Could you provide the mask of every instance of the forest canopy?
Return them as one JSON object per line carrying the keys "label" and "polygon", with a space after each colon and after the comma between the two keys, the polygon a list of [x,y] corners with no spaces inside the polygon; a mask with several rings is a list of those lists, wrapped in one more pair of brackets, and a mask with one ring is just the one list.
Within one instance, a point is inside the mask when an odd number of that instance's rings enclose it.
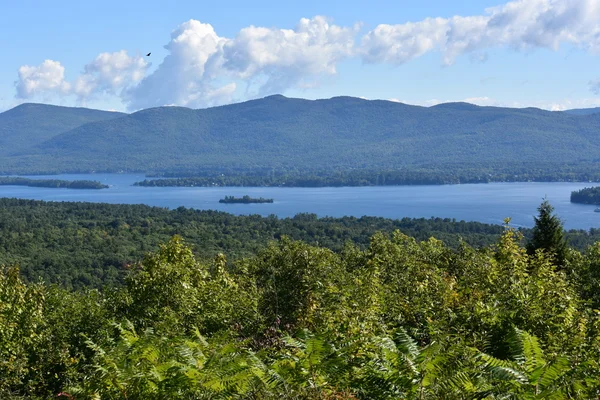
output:
{"label": "forest canopy", "polygon": [[59,188],[78,189],[104,189],[109,187],[109,186],[96,181],[84,180],[79,180],[71,181],[51,179],[32,179],[21,177],[0,177],[0,185],[11,185],[35,187]]}
{"label": "forest canopy", "polygon": [[[13,265],[18,263],[23,278],[34,283],[41,277],[46,283],[55,283],[67,288],[80,289],[88,287],[100,288],[123,283],[127,265],[135,262],[176,234],[184,237],[196,256],[203,261],[222,253],[227,254],[230,261],[252,256],[265,247],[270,240],[277,240],[284,236],[330,249],[338,254],[349,241],[363,249],[369,246],[370,238],[377,232],[391,233],[397,229],[418,240],[426,240],[433,237],[443,241],[449,248],[458,249],[463,242],[476,248],[494,245],[504,230],[502,226],[440,218],[404,218],[396,220],[374,217],[319,218],[314,214],[299,214],[292,218],[264,217],[257,215],[237,216],[223,212],[197,210],[181,207],[174,210],[142,205],[123,205],[65,202],[47,202],[32,200],[0,199],[0,264]],[[569,246],[582,251],[600,239],[600,228],[587,231],[573,230],[566,233]],[[528,240],[532,234],[531,229],[519,229]]]}
{"label": "forest canopy", "polygon": [[573,191],[570,198],[573,203],[591,204],[600,205],[600,185],[595,187],[591,187],[582,189],[577,191]]}
{"label": "forest canopy", "polygon": [[223,253],[201,262],[178,235],[130,266],[123,285],[110,291],[72,292],[55,286],[22,282],[18,269],[10,266],[0,269],[0,397],[8,399],[45,399],[59,396],[71,399],[336,399],[597,398],[600,393],[600,314],[600,246],[596,244],[581,252],[570,249],[563,264],[557,263],[553,255],[541,249],[530,255],[519,243],[521,234],[507,227],[493,246],[476,249],[464,243],[454,250],[435,238],[420,242],[398,231],[373,235],[365,249],[348,242],[340,253],[283,237],[251,256],[231,263]]}

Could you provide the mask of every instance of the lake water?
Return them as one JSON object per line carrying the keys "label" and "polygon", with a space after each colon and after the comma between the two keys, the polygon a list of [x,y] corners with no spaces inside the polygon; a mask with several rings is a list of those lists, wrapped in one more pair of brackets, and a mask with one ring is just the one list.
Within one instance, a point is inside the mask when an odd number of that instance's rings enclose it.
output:
{"label": "lake water", "polygon": [[[272,214],[282,217],[289,217],[303,212],[314,213],[320,216],[376,216],[396,219],[405,217],[420,218],[439,217],[498,224],[502,224],[504,218],[511,217],[513,225],[531,227],[539,205],[544,196],[548,198],[567,229],[579,229],[600,228],[600,213],[594,213],[595,206],[574,204],[569,201],[571,191],[593,185],[589,183],[506,183],[417,186],[315,188],[263,188],[253,187],[181,188],[173,187],[165,188],[135,187],[130,184],[144,179],[144,175],[124,174],[66,174],[49,176],[27,176],[31,178],[75,180],[96,180],[111,186],[108,190],[86,190],[39,188],[16,186],[0,186],[0,197],[5,197],[54,201],[75,201],[138,204],[174,208],[182,206],[198,209],[213,209],[235,214],[259,214],[265,216]],[[274,198],[273,204],[221,204],[217,202],[226,195]]]}

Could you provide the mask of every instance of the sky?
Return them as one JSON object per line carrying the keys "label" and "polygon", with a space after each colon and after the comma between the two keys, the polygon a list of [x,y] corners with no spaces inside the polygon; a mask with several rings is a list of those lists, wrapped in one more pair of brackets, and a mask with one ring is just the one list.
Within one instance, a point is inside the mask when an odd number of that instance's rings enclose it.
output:
{"label": "sky", "polygon": [[311,99],[347,96],[396,101],[427,106],[449,101],[464,101],[480,105],[541,108],[555,110],[600,106],[600,0],[359,0],[277,0],[223,0],[121,1],[22,0],[4,2],[0,16],[0,112],[25,102],[33,102],[131,112],[152,107],[171,105],[199,108],[228,104],[275,94]]}

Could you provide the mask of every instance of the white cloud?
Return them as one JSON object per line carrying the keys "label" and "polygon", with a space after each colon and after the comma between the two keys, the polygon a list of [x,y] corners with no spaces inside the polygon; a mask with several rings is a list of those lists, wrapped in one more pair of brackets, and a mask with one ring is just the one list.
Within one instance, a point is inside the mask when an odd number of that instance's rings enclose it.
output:
{"label": "white cloud", "polygon": [[590,90],[594,93],[598,95],[600,95],[600,79],[595,80],[591,81],[589,83]]}
{"label": "white cloud", "polygon": [[[439,52],[444,64],[451,65],[457,57],[467,54],[473,62],[485,62],[488,58],[488,50],[497,47],[506,47],[524,51],[540,48],[557,49],[564,43],[576,46],[593,54],[600,54],[600,0],[515,0],[500,6],[487,9],[482,15],[429,18],[419,21],[393,25],[381,24],[358,39],[359,26],[345,27],[337,26],[325,17],[302,18],[294,29],[250,26],[242,29],[231,38],[219,36],[211,25],[193,19],[183,23],[172,31],[169,43],[165,47],[169,53],[151,75],[145,57],[129,56],[126,51],[102,53],[84,67],[83,72],[70,82],[65,79],[65,68],[57,61],[47,60],[38,66],[21,66],[17,83],[17,97],[24,99],[45,95],[74,96],[81,102],[100,94],[118,95],[130,110],[167,105],[202,107],[222,104],[296,89],[313,88],[337,73],[339,62],[352,57],[371,63],[402,64],[431,52]],[[593,91],[600,93],[600,80],[589,83]],[[476,98],[481,104],[492,104],[489,98]]]}
{"label": "white cloud", "polygon": [[91,62],[85,66],[84,72],[71,83],[65,79],[65,69],[59,61],[46,60],[38,66],[20,66],[18,73],[19,79],[15,82],[17,91],[17,97],[21,99],[30,99],[39,96],[46,96],[59,95],[63,96],[76,95],[80,102],[105,91],[111,94],[119,94],[119,91],[134,84],[142,79],[149,65],[141,56],[130,57],[125,50],[113,53],[101,53]]}
{"label": "white cloud", "polygon": [[441,46],[444,42],[448,27],[447,20],[440,18],[429,18],[420,22],[395,25],[380,24],[374,30],[366,34],[362,39],[361,50],[365,61],[371,63],[378,63],[385,62],[395,64],[401,64],[420,56]]}
{"label": "white cloud", "polygon": [[60,62],[51,60],[46,60],[38,66],[33,66],[25,65],[20,67],[18,71],[19,80],[15,82],[17,93],[17,97],[21,99],[29,99],[39,95],[57,94],[60,95],[68,94],[70,90],[70,85],[65,79],[65,69]]}
{"label": "white cloud", "polygon": [[584,49],[594,54],[600,53],[600,2],[596,0],[516,0],[500,6],[487,9],[485,15],[474,16],[428,19],[419,22],[394,25],[380,25],[362,38],[362,53],[365,61],[371,63],[381,63],[401,64],[432,51],[441,51],[444,64],[452,64],[457,57],[463,54],[475,54],[475,59],[487,49],[497,47],[505,46],[520,50],[540,48],[558,49],[562,43],[569,43]]}
{"label": "white cloud", "polygon": [[171,34],[171,40],[165,47],[169,53],[154,73],[144,78],[139,85],[126,92],[124,98],[130,109],[138,109],[173,104],[192,107],[227,102],[235,89],[230,83],[220,86],[212,81],[210,74],[206,71],[210,57],[217,53],[227,39],[219,37],[210,24],[205,24],[195,20],[190,20],[177,27]]}
{"label": "white cloud", "polygon": [[464,102],[481,106],[497,106],[498,102],[495,100],[491,98],[486,96],[481,96],[483,97],[472,97],[464,99],[463,102]]}
{"label": "white cloud", "polygon": [[312,19],[302,19],[294,30],[250,26],[241,30],[236,37],[231,39],[218,36],[211,25],[192,20],[184,23],[171,33],[171,41],[165,47],[170,53],[154,73],[143,80],[139,85],[128,92],[127,99],[130,108],[134,109],[171,104],[198,107],[220,104],[231,101],[238,87],[236,80],[246,83],[246,97],[261,96],[280,92],[292,87],[302,88],[314,86],[314,80],[323,75],[336,74],[336,64],[342,59],[351,55],[356,33],[355,28],[344,28],[330,24],[326,18],[318,16]]}
{"label": "white cloud", "polygon": [[119,90],[134,85],[138,82],[146,75],[146,71],[149,65],[142,56],[129,56],[125,50],[112,53],[101,53],[91,62],[85,66],[84,73],[77,78],[73,87],[73,93],[82,98],[88,98],[92,93],[105,92],[113,94],[117,94]]}
{"label": "white cloud", "polygon": [[571,109],[587,108],[591,108],[600,107],[600,99],[596,98],[584,98],[582,99],[566,99],[559,101],[548,103],[543,103],[541,102],[535,105],[540,108],[547,109],[553,111],[561,111]]}
{"label": "white cloud", "polygon": [[239,78],[251,81],[259,77],[266,77],[256,90],[256,95],[266,95],[280,92],[294,86],[310,86],[310,81],[324,75],[332,75],[336,73],[336,66],[339,61],[352,55],[357,27],[345,28],[333,25],[324,17],[318,16],[312,19],[302,18],[294,30],[256,27],[252,26],[241,30],[235,38],[226,42],[222,48],[220,64],[227,70]]}

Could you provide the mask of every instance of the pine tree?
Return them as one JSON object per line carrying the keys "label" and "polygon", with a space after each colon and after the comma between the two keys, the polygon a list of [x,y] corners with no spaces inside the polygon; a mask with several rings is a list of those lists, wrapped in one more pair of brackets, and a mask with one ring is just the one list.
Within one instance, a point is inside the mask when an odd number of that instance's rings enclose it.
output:
{"label": "pine tree", "polygon": [[538,208],[538,217],[534,217],[535,225],[533,229],[533,236],[527,248],[529,254],[535,254],[535,250],[542,249],[554,255],[558,265],[562,265],[566,256],[567,246],[562,221],[555,215],[553,215],[554,207],[545,199]]}

